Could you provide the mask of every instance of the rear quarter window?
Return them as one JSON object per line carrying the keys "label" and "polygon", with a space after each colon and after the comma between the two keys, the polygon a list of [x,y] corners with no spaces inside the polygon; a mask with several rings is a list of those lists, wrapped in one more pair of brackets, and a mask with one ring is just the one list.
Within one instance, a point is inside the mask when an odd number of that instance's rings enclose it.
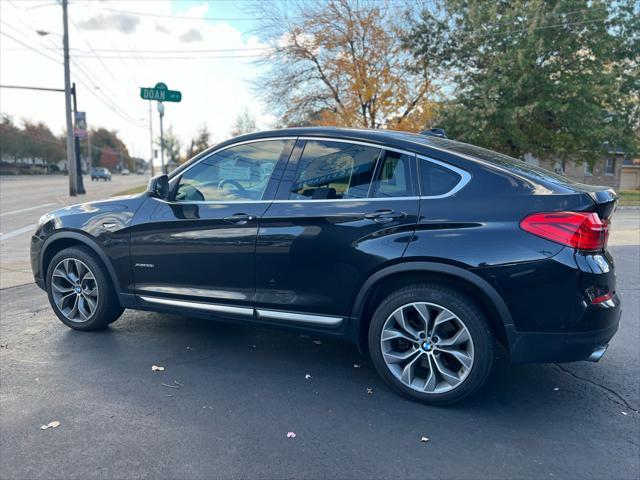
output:
{"label": "rear quarter window", "polygon": [[438,196],[445,195],[453,190],[463,180],[462,175],[446,167],[424,159],[419,159],[419,174],[421,191],[421,195],[426,196]]}

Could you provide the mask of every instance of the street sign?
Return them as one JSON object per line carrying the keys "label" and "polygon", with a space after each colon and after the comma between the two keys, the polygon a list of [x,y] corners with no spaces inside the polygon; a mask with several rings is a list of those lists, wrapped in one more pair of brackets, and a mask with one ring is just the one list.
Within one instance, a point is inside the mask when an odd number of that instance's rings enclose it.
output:
{"label": "street sign", "polygon": [[165,101],[172,102],[180,102],[182,95],[180,91],[174,90],[169,90],[166,84],[159,82],[153,87],[149,88],[141,87],[140,90],[140,98],[147,100],[156,100],[161,102]]}
{"label": "street sign", "polygon": [[87,137],[87,129],[86,116],[86,112],[75,111],[75,122],[74,135],[79,138],[83,139]]}

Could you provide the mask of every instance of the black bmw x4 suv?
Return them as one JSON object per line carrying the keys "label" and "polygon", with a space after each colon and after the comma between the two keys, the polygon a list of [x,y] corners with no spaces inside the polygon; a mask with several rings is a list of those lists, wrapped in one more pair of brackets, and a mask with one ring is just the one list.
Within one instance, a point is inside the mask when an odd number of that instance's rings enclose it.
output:
{"label": "black bmw x4 suv", "polygon": [[71,206],[43,216],[31,241],[31,261],[36,283],[47,292],[53,310],[63,323],[76,330],[92,330],[113,323],[126,308],[168,312],[266,325],[343,338],[368,351],[379,374],[395,391],[428,404],[454,403],[480,388],[491,369],[496,341],[505,346],[514,362],[564,362],[600,358],[618,327],[621,308],[616,294],[613,261],[606,249],[609,221],[618,200],[613,190],[572,183],[565,178],[501,154],[447,139],[400,132],[321,128],[297,128],[250,134],[216,145],[169,174],[151,179],[146,193]]}

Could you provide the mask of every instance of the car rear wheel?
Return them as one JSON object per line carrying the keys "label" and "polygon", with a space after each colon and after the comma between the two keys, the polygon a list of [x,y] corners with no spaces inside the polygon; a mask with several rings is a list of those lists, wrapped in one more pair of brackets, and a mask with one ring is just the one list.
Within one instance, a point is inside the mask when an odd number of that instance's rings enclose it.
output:
{"label": "car rear wheel", "polygon": [[110,279],[106,274],[102,265],[87,247],[72,247],[63,250],[56,254],[50,263],[47,273],[47,292],[50,304],[58,317],[63,323],[71,328],[79,330],[93,330],[101,328],[117,320],[123,311]]}
{"label": "car rear wheel", "polygon": [[440,284],[422,284],[403,288],[389,295],[378,307],[373,316],[369,331],[369,348],[375,368],[387,383],[396,391],[412,399],[431,404],[449,404],[459,401],[475,392],[486,380],[493,362],[493,337],[486,318],[473,300],[456,289]]}

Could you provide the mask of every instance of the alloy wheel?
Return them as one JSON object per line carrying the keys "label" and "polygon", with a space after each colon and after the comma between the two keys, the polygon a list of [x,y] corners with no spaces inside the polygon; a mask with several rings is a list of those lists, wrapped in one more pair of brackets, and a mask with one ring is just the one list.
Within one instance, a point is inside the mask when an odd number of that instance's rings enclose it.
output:
{"label": "alloy wheel", "polygon": [[383,359],[390,372],[406,386],[421,393],[438,394],[449,392],[462,384],[472,369],[474,360],[474,344],[468,329],[459,317],[444,307],[433,303],[423,302],[415,302],[401,306],[389,315],[383,326],[380,341]]}
{"label": "alloy wheel", "polygon": [[77,259],[68,258],[59,262],[54,269],[51,280],[51,290],[54,301],[60,312],[70,321],[80,323],[88,321],[96,310],[99,297],[98,287],[93,273],[85,263]]}

